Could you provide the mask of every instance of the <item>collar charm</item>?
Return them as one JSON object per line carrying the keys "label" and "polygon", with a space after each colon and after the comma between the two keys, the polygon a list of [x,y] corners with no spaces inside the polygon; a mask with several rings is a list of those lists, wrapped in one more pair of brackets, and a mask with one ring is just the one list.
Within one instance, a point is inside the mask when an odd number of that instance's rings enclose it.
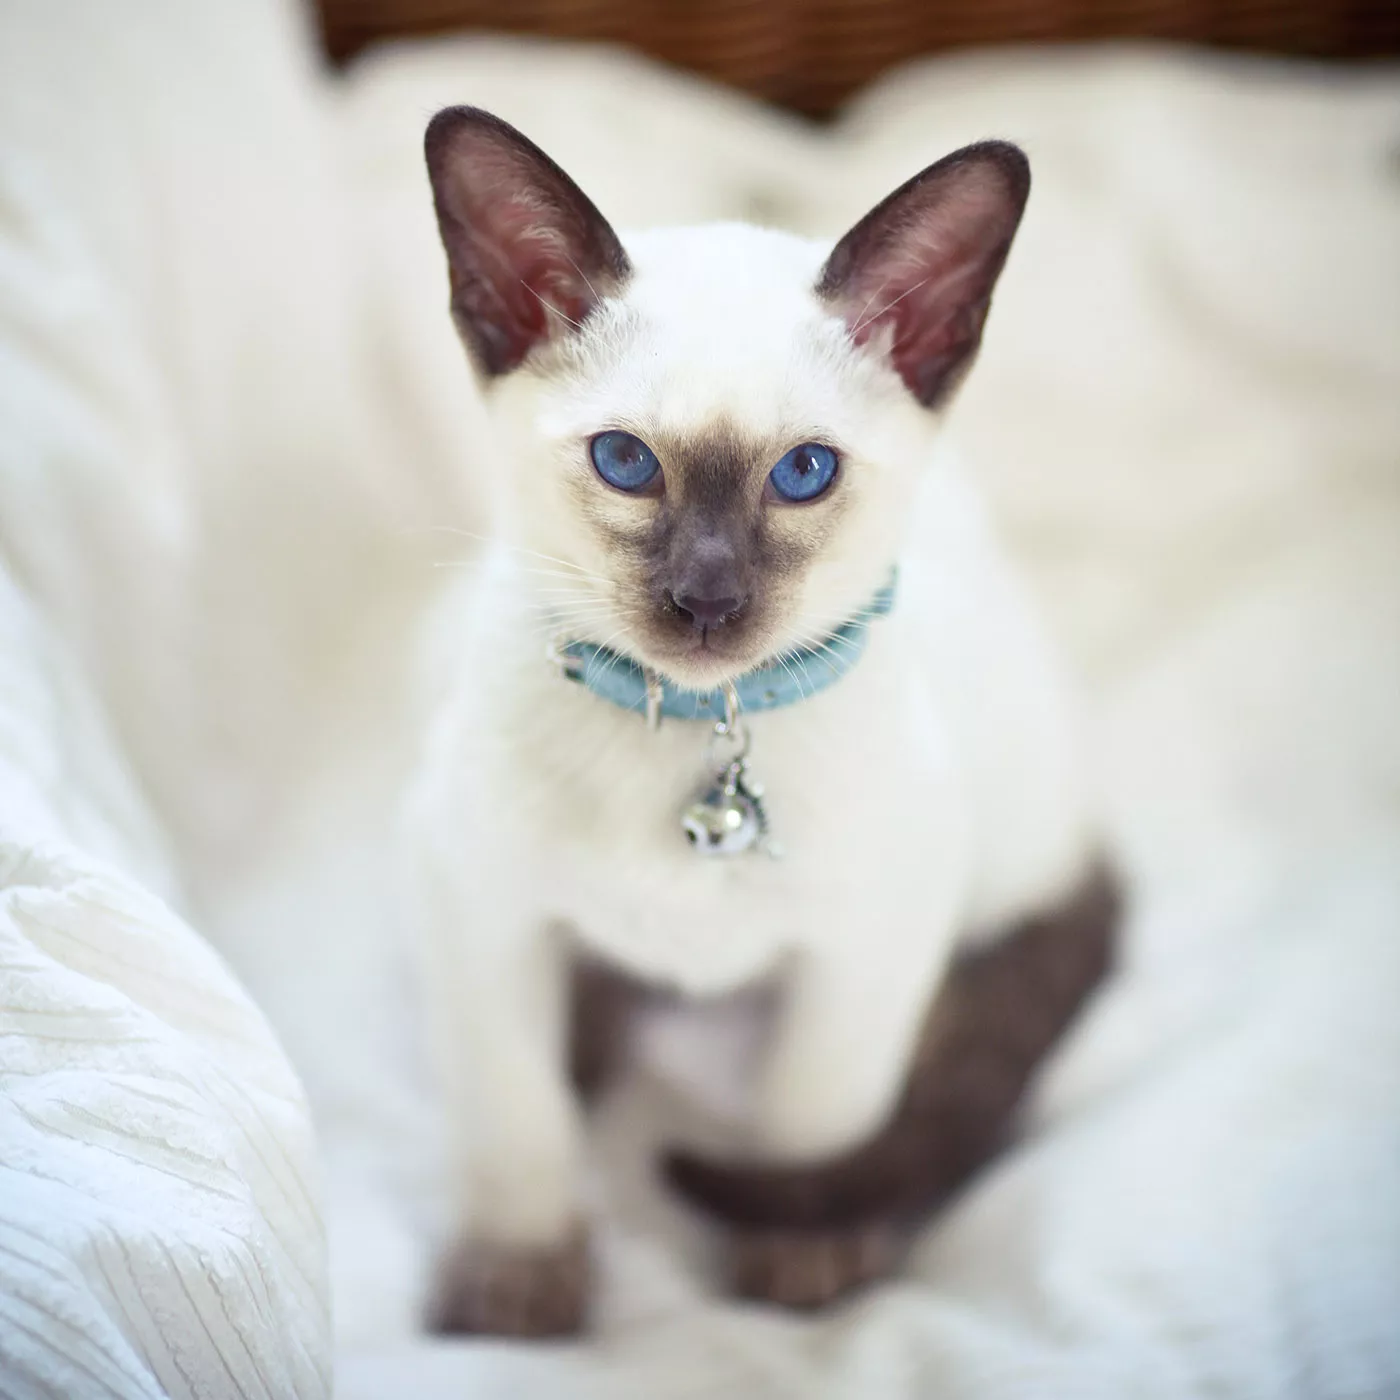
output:
{"label": "collar charm", "polygon": [[[737,691],[731,682],[723,686],[725,714],[715,725],[707,751],[708,763],[721,765],[681,815],[681,825],[688,842],[698,853],[709,857],[734,855],[757,849],[776,859],[782,852],[770,838],[762,788],[747,771],[748,732],[739,716]],[[722,758],[721,747],[728,745],[733,751],[727,761]]]}

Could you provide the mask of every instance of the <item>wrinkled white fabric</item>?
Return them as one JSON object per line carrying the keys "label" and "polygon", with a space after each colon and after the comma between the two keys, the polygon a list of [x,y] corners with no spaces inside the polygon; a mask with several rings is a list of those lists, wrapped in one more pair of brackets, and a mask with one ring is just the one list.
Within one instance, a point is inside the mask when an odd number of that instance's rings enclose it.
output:
{"label": "wrinkled white fabric", "polygon": [[[338,82],[317,68],[296,19],[273,0],[201,5],[59,0],[0,13],[0,930],[1,1129],[0,1356],[64,1394],[320,1395],[330,1360],[307,1114],[261,1018],[166,900],[173,901],[237,968],[307,1084],[327,1168],[339,1394],[879,1396],[1363,1396],[1400,1394],[1400,1023],[1400,326],[1400,84],[1394,71],[1357,76],[1137,51],[971,56],[918,65],[878,84],[830,131],[808,130],[633,59],[551,45],[462,40],[388,50]],[[449,326],[418,142],[430,111],[454,100],[498,109],[558,157],[620,225],[752,216],[833,234],[920,166],[963,140],[996,133],[1025,143],[1037,174],[1034,200],[955,424],[1091,693],[1101,783],[1135,901],[1120,976],[1046,1076],[1027,1138],[924,1234],[904,1278],[816,1322],[735,1306],[716,1295],[708,1237],[655,1187],[648,1153],[695,1120],[668,1082],[693,1076],[694,1027],[666,1028],[599,1124],[603,1283],[597,1338],[561,1348],[427,1340],[416,1328],[440,1201],[434,1104],[418,1059],[410,942],[394,901],[392,804],[413,750],[413,622],[447,564],[470,561],[495,458]],[[732,1053],[748,1027],[703,1028]]]}
{"label": "wrinkled white fabric", "polygon": [[7,1396],[328,1396],[330,1319],[317,1160],[304,1096],[267,1023],[220,960],[152,889],[173,885],[161,840],[69,654],[10,578],[0,571],[0,1392]]}
{"label": "wrinkled white fabric", "polygon": [[[268,1024],[222,961],[174,909],[200,882],[195,849],[230,860],[286,749],[269,740],[289,712],[286,654],[306,673],[298,636],[315,583],[289,584],[299,561],[239,529],[314,486],[315,458],[333,455],[312,389],[286,372],[316,349],[298,324],[335,345],[337,298],[324,294],[326,261],[299,244],[298,210],[337,216],[319,171],[334,169],[316,116],[327,109],[292,15],[281,6],[64,3],[0,11],[0,1395],[15,1396],[325,1397],[331,1389],[330,1317],[319,1163],[304,1095]],[[345,373],[321,381],[339,398]]]}

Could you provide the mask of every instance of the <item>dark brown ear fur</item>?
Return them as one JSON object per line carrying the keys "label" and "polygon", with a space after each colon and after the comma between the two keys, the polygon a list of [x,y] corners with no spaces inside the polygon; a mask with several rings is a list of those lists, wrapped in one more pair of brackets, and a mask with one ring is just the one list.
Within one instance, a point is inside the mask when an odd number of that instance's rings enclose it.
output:
{"label": "dark brown ear fur", "polygon": [[507,123],[479,109],[453,106],[438,113],[426,128],[425,151],[441,236],[449,263],[453,317],[480,371],[495,376],[516,368],[537,345],[582,323],[599,301],[623,283],[630,269],[626,255],[612,228],[582,191],[547,155]]}
{"label": "dark brown ear fur", "polygon": [[1030,176],[1027,158],[1014,144],[990,141],[963,148],[922,171],[880,203],[840,240],[820,275],[816,291],[844,317],[855,342],[880,345],[915,397],[926,406],[937,406],[950,395],[978,350],[992,292],[1007,256],[1029,194]]}

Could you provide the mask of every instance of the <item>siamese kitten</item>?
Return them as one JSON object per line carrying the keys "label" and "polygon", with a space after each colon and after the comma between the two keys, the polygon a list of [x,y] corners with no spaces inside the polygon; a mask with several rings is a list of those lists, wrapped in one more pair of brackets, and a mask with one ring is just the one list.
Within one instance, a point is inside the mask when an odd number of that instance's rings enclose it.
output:
{"label": "siamese kitten", "polygon": [[[740,224],[618,235],[558,166],[514,129],[478,109],[449,108],[429,124],[425,148],[450,275],[452,315],[485,393],[495,432],[496,542],[451,609],[456,675],[439,705],[409,816],[420,887],[431,1011],[452,1119],[457,1233],[439,1285],[436,1324],[446,1330],[539,1334],[577,1329],[586,1314],[588,1224],[580,1192],[581,1118],[568,1073],[569,974],[581,954],[647,983],[706,998],[770,979],[780,1005],[753,1096],[747,1162],[735,1167],[740,1287],[793,1303],[820,1302],[892,1265],[886,1237],[864,1228],[918,1204],[919,1139],[891,1203],[851,1189],[829,1211],[781,1183],[897,1133],[922,1047],[940,1042],[936,999],[956,952],[1061,904],[1082,911],[1093,846],[1066,693],[1051,653],[956,461],[936,443],[943,409],[971,362],[1029,190],[1028,162],[1016,147],[993,141],[959,150],[908,181],[831,247]],[[752,1281],[765,1224],[818,1226],[819,1282],[792,1288]],[[679,1160],[674,1178],[724,1215],[725,1164]],[[709,718],[645,717],[647,690],[671,709],[710,696]],[[744,741],[747,761],[725,797],[721,775]],[[725,686],[737,680],[741,704],[724,736]],[[757,670],[772,683],[761,695],[744,679]]]}

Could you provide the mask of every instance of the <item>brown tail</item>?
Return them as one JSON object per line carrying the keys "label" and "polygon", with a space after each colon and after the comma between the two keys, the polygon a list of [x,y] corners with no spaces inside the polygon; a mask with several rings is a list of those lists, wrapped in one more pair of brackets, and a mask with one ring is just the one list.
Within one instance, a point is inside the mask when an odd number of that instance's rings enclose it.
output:
{"label": "brown tail", "polygon": [[1024,921],[994,945],[967,953],[955,964],[929,1015],[906,1089],[890,1121],[873,1139],[843,1155],[808,1167],[728,1164],[678,1150],[663,1156],[663,1171],[674,1188],[691,1203],[734,1226],[801,1229],[825,1228],[926,1213],[941,1203],[1004,1145],[1032,1075],[1075,1019],[1111,967],[1121,903],[1116,880],[1100,866],[1063,906]]}

